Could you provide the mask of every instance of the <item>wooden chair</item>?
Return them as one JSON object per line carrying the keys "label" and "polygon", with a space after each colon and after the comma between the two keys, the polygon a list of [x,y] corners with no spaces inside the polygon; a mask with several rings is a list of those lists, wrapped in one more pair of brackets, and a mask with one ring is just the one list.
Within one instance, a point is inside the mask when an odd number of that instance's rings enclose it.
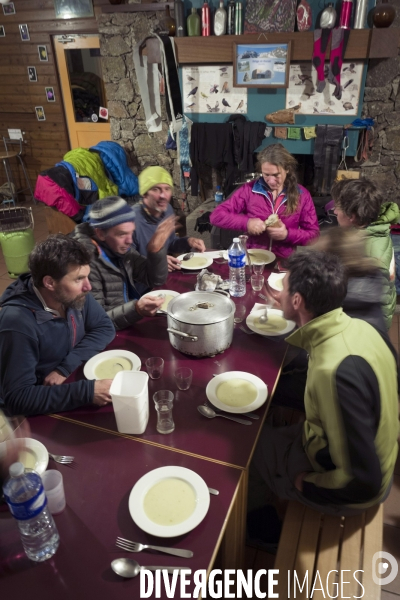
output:
{"label": "wooden chair", "polygon": [[71,218],[57,210],[49,206],[45,206],[44,208],[47,227],[50,234],[62,233],[67,235],[75,229],[76,224]]}
{"label": "wooden chair", "polygon": [[[381,587],[372,580],[372,556],[382,549],[383,527],[383,504],[370,508],[364,513],[350,517],[339,517],[321,514],[295,501],[290,501],[286,512],[274,568],[279,569],[278,585],[273,590],[279,593],[279,598],[312,598],[316,600],[329,597],[328,590],[332,597],[360,597],[371,600],[379,600],[381,596]],[[293,589],[294,572],[297,574],[296,596]],[[364,587],[365,593],[353,575],[357,571],[355,575]],[[307,575],[309,583],[300,590]],[[290,596],[288,588],[288,570],[290,574]],[[315,580],[315,591],[311,597],[311,592]],[[340,587],[343,580],[343,595]],[[328,576],[329,571],[336,571]],[[323,586],[324,592],[320,591]]]}

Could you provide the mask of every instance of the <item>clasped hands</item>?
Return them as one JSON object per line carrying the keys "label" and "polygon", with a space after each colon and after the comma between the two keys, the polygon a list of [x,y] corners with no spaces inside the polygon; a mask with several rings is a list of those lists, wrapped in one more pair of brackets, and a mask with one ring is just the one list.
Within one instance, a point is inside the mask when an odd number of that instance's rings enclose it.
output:
{"label": "clasped hands", "polygon": [[267,228],[264,221],[258,218],[250,218],[247,223],[247,230],[250,235],[260,235],[268,229],[268,235],[272,240],[281,241],[285,240],[288,234],[288,230],[283,222],[279,227],[269,227]]}

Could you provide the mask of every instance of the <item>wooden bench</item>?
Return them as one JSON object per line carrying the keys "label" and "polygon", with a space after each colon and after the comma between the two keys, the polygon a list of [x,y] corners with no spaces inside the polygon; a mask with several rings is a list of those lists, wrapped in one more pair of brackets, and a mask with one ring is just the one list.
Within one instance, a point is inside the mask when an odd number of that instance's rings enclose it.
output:
{"label": "wooden bench", "polygon": [[[295,501],[291,501],[288,506],[285,517],[274,568],[279,569],[278,584],[273,591],[279,593],[279,598],[312,598],[318,600],[331,597],[361,597],[365,600],[379,600],[381,596],[381,587],[372,580],[372,556],[382,549],[383,527],[383,504],[374,507],[359,515],[350,517],[337,517],[323,514],[313,510]],[[365,592],[352,575],[356,570],[363,570],[355,575],[365,588]],[[293,588],[294,570],[297,576],[296,595]],[[308,573],[308,594],[307,585],[299,592]],[[290,574],[290,595],[288,589],[288,570]],[[315,580],[315,592],[310,595]],[[333,570],[337,570],[328,577],[328,573]],[[341,590],[341,581],[343,581],[343,594]]]}

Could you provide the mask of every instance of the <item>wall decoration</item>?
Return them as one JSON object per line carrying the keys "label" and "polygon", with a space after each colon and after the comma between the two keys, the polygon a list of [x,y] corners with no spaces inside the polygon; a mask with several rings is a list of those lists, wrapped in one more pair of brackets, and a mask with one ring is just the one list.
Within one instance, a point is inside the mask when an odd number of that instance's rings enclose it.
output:
{"label": "wall decoration", "polygon": [[5,30],[3,25],[0,25],[0,37],[5,37]]}
{"label": "wall decoration", "polygon": [[37,106],[39,107],[35,107],[35,110],[37,118],[38,121],[42,121],[46,120],[46,119],[43,107],[41,106]]}
{"label": "wall decoration", "polygon": [[[289,80],[289,85],[286,96],[286,108],[291,108],[300,104],[298,114],[325,115],[344,115],[353,116],[358,114],[360,89],[364,62],[343,62],[341,73],[342,96],[340,100],[333,96],[335,85],[328,82],[321,94],[316,91],[317,79],[317,72],[309,61],[290,65]],[[326,78],[329,63],[325,64]]]}
{"label": "wall decoration", "polygon": [[9,2],[8,4],[3,4],[3,7],[2,5],[4,15],[11,15],[16,14],[15,6],[13,2]]}
{"label": "wall decoration", "polygon": [[233,44],[233,65],[234,69],[233,86],[238,87],[273,88],[280,88],[287,87],[288,83],[290,60],[290,42],[279,44]]}
{"label": "wall decoration", "polygon": [[39,45],[38,48],[39,60],[42,61],[48,61],[48,57],[47,48],[45,45]]}
{"label": "wall decoration", "polygon": [[21,24],[23,25],[19,25],[20,34],[22,41],[29,41],[30,39],[29,31],[28,26],[27,24]]}
{"label": "wall decoration", "polygon": [[47,101],[50,102],[55,102],[55,96],[53,87],[46,87],[45,89]]}
{"label": "wall decoration", "polygon": [[258,0],[247,0],[245,8],[244,33],[273,32],[294,32],[297,0],[263,0],[263,3]]}
{"label": "wall decoration", "polygon": [[36,82],[38,81],[37,76],[36,68],[32,66],[29,66],[27,67],[28,71],[29,81],[32,82]]}
{"label": "wall decoration", "polygon": [[94,16],[93,4],[92,0],[54,0],[54,5],[56,18],[68,19],[75,18],[79,18],[90,17]]}
{"label": "wall decoration", "polygon": [[191,113],[218,113],[227,114],[240,112],[241,113],[247,113],[247,90],[233,87],[233,67],[225,65],[210,65],[208,66],[190,66],[182,68],[183,94],[184,112]]}

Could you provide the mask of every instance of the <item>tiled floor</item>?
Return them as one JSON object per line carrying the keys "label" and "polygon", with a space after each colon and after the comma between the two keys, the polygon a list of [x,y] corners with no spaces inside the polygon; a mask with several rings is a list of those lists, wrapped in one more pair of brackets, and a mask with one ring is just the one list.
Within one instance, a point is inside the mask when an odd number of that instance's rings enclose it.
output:
{"label": "tiled floor", "polygon": [[[398,458],[393,485],[389,496],[385,503],[384,517],[383,550],[392,554],[400,564],[400,458]],[[255,570],[272,568],[274,563],[274,556],[247,546],[245,569],[251,569]],[[32,205],[34,217],[34,236],[36,241],[40,241],[46,238],[48,234],[44,213],[44,205],[39,202],[36,206]],[[390,584],[382,589],[382,600],[397,600],[400,596],[400,573],[395,580]],[[390,337],[398,352],[400,353],[400,313],[394,316],[392,327],[390,331]],[[0,295],[13,280],[8,276],[7,267],[2,254],[0,257]],[[27,203],[22,206],[29,206]]]}

